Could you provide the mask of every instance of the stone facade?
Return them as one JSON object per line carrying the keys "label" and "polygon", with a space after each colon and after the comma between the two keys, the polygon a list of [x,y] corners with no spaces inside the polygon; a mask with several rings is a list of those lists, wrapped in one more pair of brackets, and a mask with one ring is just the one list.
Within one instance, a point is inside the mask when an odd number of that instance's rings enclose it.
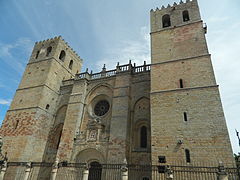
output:
{"label": "stone facade", "polygon": [[7,152],[9,161],[54,162],[57,158],[60,162],[64,161],[73,162],[123,163],[126,159],[128,164],[158,164],[159,156],[165,156],[167,163],[173,164],[177,162],[190,164],[194,162],[211,162],[217,165],[219,161],[233,165],[234,163],[232,151],[218,89],[215,79],[205,37],[206,29],[201,21],[197,0],[184,2],[166,8],[151,10],[151,65],[136,66],[131,64],[117,65],[116,69],[108,71],[103,67],[102,71],[94,74],[88,72],[78,73],[82,65],[82,60],[67,44],[61,37],[47,40],[36,43],[22,79],[1,128],[1,134],[4,138],[3,152]]}

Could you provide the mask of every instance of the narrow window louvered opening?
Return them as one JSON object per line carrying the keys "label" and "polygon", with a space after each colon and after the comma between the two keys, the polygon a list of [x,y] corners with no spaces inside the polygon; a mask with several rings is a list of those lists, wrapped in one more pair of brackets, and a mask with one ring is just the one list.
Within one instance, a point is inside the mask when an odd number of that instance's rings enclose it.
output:
{"label": "narrow window louvered opening", "polygon": [[40,51],[37,51],[35,58],[36,60],[38,58]]}
{"label": "narrow window louvered opening", "polygon": [[167,14],[162,17],[162,22],[163,28],[170,27],[171,25],[170,15]]}
{"label": "narrow window louvered opening", "polygon": [[73,70],[72,69],[73,65],[73,60],[71,60],[69,64],[69,69]]}
{"label": "narrow window louvered opening", "polygon": [[59,56],[59,59],[63,61],[64,61],[66,54],[64,50],[62,50]]}
{"label": "narrow window louvered opening", "polygon": [[183,80],[181,79],[180,78],[179,83],[180,88],[184,88],[183,84]]}
{"label": "narrow window louvered opening", "polygon": [[51,46],[47,48],[47,51],[46,56],[48,57],[50,54],[52,50],[52,47]]}
{"label": "narrow window louvered opening", "polygon": [[189,149],[185,149],[186,162],[189,163],[191,162],[190,154],[190,150]]}
{"label": "narrow window louvered opening", "polygon": [[184,121],[187,122],[188,120],[187,114],[188,113],[184,112]]}
{"label": "narrow window louvered opening", "polygon": [[183,16],[183,21],[186,22],[190,20],[189,13],[186,9],[185,12],[184,10],[182,14]]}

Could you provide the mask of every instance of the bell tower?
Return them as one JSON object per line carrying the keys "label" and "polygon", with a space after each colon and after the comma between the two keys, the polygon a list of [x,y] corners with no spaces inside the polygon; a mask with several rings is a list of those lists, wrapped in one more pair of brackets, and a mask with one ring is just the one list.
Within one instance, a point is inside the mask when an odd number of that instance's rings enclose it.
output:
{"label": "bell tower", "polygon": [[227,128],[220,97],[218,86],[216,82],[211,61],[211,56],[208,51],[205,35],[206,29],[201,19],[197,0],[188,1],[184,2],[182,0],[179,4],[175,3],[171,6],[163,7],[161,9],[151,10],[151,95],[151,122],[152,164],[158,164],[159,157],[165,156],[167,163],[175,163],[179,162],[183,163],[202,162],[212,162],[217,164],[219,160],[226,163],[233,163],[232,152]]}
{"label": "bell tower", "polygon": [[82,65],[82,61],[78,55],[71,49],[63,39],[59,36],[54,38],[39,42],[35,44],[33,51],[22,78],[13,100],[4,120],[1,130],[1,135],[5,138],[3,139],[4,147],[4,152],[7,152],[9,161],[21,161],[25,162],[30,161],[38,162],[47,161],[43,158],[45,151],[51,125],[54,121],[55,115],[60,93],[59,92],[62,80],[72,78],[78,72]]}

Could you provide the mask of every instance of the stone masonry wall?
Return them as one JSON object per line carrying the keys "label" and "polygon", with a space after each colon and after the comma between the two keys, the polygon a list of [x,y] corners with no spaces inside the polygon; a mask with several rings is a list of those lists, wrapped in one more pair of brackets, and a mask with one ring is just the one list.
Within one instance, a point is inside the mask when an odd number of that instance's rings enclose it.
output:
{"label": "stone masonry wall", "polygon": [[[191,155],[191,162],[211,162],[217,165],[219,161],[232,165],[234,164],[233,160],[231,147],[225,120],[217,86],[213,87],[209,87],[194,89],[174,90],[174,91],[154,93],[151,95],[152,129],[152,160],[153,164],[158,164],[158,156],[162,155],[166,156],[168,163],[185,162],[185,155],[184,150],[189,148]],[[183,112],[187,113],[188,120],[185,122]],[[184,144],[178,144],[177,140],[182,140]]]}

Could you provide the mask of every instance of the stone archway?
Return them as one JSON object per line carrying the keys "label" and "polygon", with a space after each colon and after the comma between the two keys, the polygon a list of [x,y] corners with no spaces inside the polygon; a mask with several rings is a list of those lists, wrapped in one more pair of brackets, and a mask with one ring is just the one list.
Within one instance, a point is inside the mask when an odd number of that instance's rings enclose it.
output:
{"label": "stone archway", "polygon": [[101,164],[103,164],[105,161],[104,155],[99,151],[93,148],[88,148],[90,149],[87,149],[80,151],[77,155],[75,159],[76,163],[90,163],[95,161]]}
{"label": "stone archway", "polygon": [[88,180],[101,180],[106,175],[103,169],[102,168],[102,164],[106,163],[105,162],[105,159],[103,153],[93,148],[89,148],[84,150],[83,150],[78,153],[75,158],[75,162],[78,163],[88,163],[90,170],[89,168],[89,173]]}

